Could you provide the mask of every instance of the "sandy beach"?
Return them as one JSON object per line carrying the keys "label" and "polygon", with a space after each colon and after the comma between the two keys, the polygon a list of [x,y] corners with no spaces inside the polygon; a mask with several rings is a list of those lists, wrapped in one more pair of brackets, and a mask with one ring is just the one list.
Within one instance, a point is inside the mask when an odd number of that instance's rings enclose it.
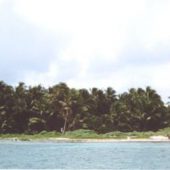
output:
{"label": "sandy beach", "polygon": [[[118,142],[170,142],[170,138],[169,140],[168,137],[162,136],[152,136],[149,138],[143,138],[137,139],[128,137],[125,139],[80,139],[64,138],[54,138],[38,139],[32,139],[26,140],[26,141],[30,142],[28,141],[39,142],[55,142],[59,143],[66,142],[74,143],[78,142],[85,143],[101,143]],[[23,140],[21,140],[17,138],[1,138],[0,141],[25,141]]]}
{"label": "sandy beach", "polygon": [[167,138],[162,136],[160,137],[151,138],[145,139],[147,138],[141,139],[133,139],[129,138],[125,139],[78,139],[62,138],[51,138],[47,139],[50,141],[61,142],[78,142],[93,143],[93,142],[96,143],[102,143],[103,141],[103,143],[107,142],[105,143],[112,142],[170,142],[170,140]]}

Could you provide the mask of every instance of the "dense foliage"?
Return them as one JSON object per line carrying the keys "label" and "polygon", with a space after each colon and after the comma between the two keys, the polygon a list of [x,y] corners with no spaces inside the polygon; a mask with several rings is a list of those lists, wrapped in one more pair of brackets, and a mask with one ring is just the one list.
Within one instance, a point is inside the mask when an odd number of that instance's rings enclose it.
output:
{"label": "dense foliage", "polygon": [[170,107],[164,104],[157,92],[150,87],[146,87],[146,89],[138,88],[132,88],[127,92],[118,95],[115,90],[110,87],[105,90],[102,90],[97,88],[93,88],[89,90],[85,89],[79,89],[69,88],[65,83],[61,83],[47,89],[41,86],[26,87],[24,83],[20,83],[15,88],[1,81],[0,82],[0,133],[30,133],[39,132],[44,130],[49,131],[67,131],[79,129],[89,129],[100,133],[104,133],[114,131],[130,132],[131,131],[157,131],[157,130],[165,127],[169,127],[170,123]]}

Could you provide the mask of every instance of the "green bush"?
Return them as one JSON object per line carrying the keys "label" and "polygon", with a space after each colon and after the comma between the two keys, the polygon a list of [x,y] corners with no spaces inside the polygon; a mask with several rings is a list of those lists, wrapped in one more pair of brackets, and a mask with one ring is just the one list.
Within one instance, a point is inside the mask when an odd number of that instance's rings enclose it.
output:
{"label": "green bush", "polygon": [[94,138],[98,136],[98,134],[94,131],[93,130],[79,129],[80,130],[71,131],[67,131],[64,135],[65,137],[76,138]]}
{"label": "green bush", "polygon": [[126,138],[126,133],[118,131],[113,131],[115,132],[110,132],[102,135],[104,139],[105,138]]}

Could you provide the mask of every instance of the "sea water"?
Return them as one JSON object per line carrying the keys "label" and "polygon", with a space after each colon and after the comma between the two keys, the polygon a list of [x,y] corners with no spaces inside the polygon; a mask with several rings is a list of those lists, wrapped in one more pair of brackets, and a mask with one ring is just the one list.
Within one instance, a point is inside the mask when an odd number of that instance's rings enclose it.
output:
{"label": "sea water", "polygon": [[16,141],[12,142],[8,141],[0,141],[0,169],[9,169],[7,168],[23,169],[76,169],[125,169],[129,170],[134,169],[143,169],[147,170],[156,169],[170,169],[170,143],[168,142],[129,142],[123,142],[101,143],[65,143],[43,142],[22,142]]}

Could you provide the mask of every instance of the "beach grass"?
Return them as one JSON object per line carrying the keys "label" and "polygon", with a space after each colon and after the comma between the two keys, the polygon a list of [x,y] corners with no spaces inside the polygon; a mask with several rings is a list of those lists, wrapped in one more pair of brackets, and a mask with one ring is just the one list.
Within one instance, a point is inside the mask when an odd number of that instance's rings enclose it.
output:
{"label": "beach grass", "polygon": [[169,136],[170,134],[170,128],[164,128],[166,129],[162,129],[156,132],[149,131],[145,132],[135,132],[137,131],[129,132],[124,132],[116,131],[103,134],[99,134],[92,130],[82,129],[77,130],[73,131],[68,131],[63,134],[59,132],[55,131],[47,132],[48,131],[43,131],[39,133],[27,134],[0,134],[0,139],[9,139],[26,141],[33,140],[38,140],[36,139],[42,140],[51,139],[55,138],[55,139],[59,138],[78,139],[128,139],[126,138],[135,139],[148,139],[152,136]]}

